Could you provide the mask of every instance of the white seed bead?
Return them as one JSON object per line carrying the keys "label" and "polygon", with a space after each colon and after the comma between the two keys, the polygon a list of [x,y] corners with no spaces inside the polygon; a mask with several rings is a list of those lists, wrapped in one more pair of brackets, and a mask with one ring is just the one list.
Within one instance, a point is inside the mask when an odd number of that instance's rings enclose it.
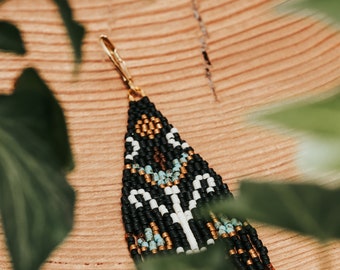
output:
{"label": "white seed bead", "polygon": [[180,204],[180,201],[178,196],[176,195],[178,194],[173,194],[172,196],[171,194],[171,199],[174,204]]}
{"label": "white seed bead", "polygon": [[190,200],[189,203],[189,207],[190,211],[195,208],[196,208],[197,204],[195,200]]}
{"label": "white seed bead", "polygon": [[183,211],[180,205],[181,204],[175,203],[173,205],[174,211],[175,209],[176,214],[181,213],[183,213]]}
{"label": "white seed bead", "polygon": [[138,189],[137,193],[138,191],[138,194],[143,195],[145,192],[145,190],[141,188],[142,189]]}
{"label": "white seed bead", "polygon": [[133,156],[129,154],[125,156],[125,159],[132,160],[133,160]]}
{"label": "white seed bead", "polygon": [[169,212],[167,208],[166,209],[165,205],[161,205],[159,206],[159,210],[162,216],[163,214],[164,216],[164,214]]}
{"label": "white seed bead", "polygon": [[207,240],[207,245],[211,245],[215,244],[215,242],[212,238]]}
{"label": "white seed bead", "polygon": [[149,203],[151,208],[153,209],[158,208],[158,205],[156,200],[155,199],[151,199]]}
{"label": "white seed bead", "polygon": [[174,128],[174,127],[169,131],[174,134],[177,133],[178,133],[178,132],[177,128]]}
{"label": "white seed bead", "polygon": [[179,220],[178,216],[174,213],[170,214],[170,215],[173,221],[173,223],[180,223]]}
{"label": "white seed bead", "polygon": [[204,175],[203,173],[203,179],[207,179],[211,176],[210,175],[209,173],[205,173]]}
{"label": "white seed bead", "polygon": [[192,250],[187,250],[186,253],[186,255],[190,255],[194,253],[193,252]]}
{"label": "white seed bead", "polygon": [[173,146],[174,148],[181,145],[180,142],[176,141],[173,143]]}
{"label": "white seed bead", "polygon": [[203,180],[203,176],[201,175],[197,175],[195,178],[195,180],[199,180],[199,181]]}
{"label": "white seed bead", "polygon": [[199,180],[195,179],[193,182],[194,189],[196,189],[196,190],[201,188],[201,184]]}
{"label": "white seed bead", "polygon": [[167,140],[171,140],[169,139],[174,138],[174,136],[171,132],[169,133],[168,133],[165,135]]}
{"label": "white seed bead", "polygon": [[135,196],[131,194],[131,195],[128,196],[128,201],[129,199],[130,204],[134,204],[138,202],[138,201]]}
{"label": "white seed bead", "polygon": [[203,247],[199,250],[202,252],[206,251],[208,249],[205,247]]}
{"label": "white seed bead", "polygon": [[191,211],[188,210],[184,212],[187,222],[188,221],[192,219],[193,219],[193,217]]}
{"label": "white seed bead", "polygon": [[151,196],[149,192],[145,192],[143,195],[144,200],[147,201],[151,200]]}
{"label": "white seed bead", "polygon": [[209,186],[211,187],[215,187],[216,186],[215,179],[213,177],[209,177],[207,180]]}
{"label": "white seed bead", "polygon": [[180,191],[177,185],[173,185],[172,188],[172,193],[175,194],[179,194],[180,192]]}
{"label": "white seed bead", "polygon": [[209,187],[206,189],[207,193],[214,192],[214,189],[211,187]]}
{"label": "white seed bead", "polygon": [[184,142],[184,144],[183,142],[181,146],[183,150],[184,149],[185,149],[190,147],[188,143]]}
{"label": "white seed bead", "polygon": [[126,142],[133,142],[134,141],[133,137],[129,136],[131,137],[127,137],[126,140]]}
{"label": "white seed bead", "polygon": [[201,198],[201,197],[198,191],[196,190],[194,191],[193,192],[193,197],[195,201],[196,201]]}
{"label": "white seed bead", "polygon": [[143,204],[139,202],[138,201],[135,205],[135,208],[138,209],[139,207],[143,207]]}
{"label": "white seed bead", "polygon": [[171,187],[168,187],[168,186],[164,188],[165,193],[166,195],[170,195],[173,194]]}
{"label": "white seed bead", "polygon": [[184,253],[184,251],[183,247],[178,247],[176,250],[176,252],[177,254],[182,253]]}
{"label": "white seed bead", "polygon": [[137,193],[139,192],[135,189],[132,189],[130,192],[130,194],[135,195],[139,194]]}

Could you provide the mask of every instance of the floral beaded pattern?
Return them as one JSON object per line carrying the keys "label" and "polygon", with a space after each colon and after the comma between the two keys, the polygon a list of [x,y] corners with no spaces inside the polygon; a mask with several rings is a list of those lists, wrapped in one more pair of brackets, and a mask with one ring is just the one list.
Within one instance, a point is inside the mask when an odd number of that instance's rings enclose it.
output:
{"label": "floral beaded pattern", "polygon": [[258,238],[256,231],[249,223],[225,216],[218,216],[212,213],[209,220],[201,216],[200,209],[202,205],[209,205],[212,201],[233,196],[222,179],[180,136],[178,132],[145,96],[139,100],[130,102],[127,132],[125,139],[125,167],[123,172],[122,205],[123,220],[126,232],[126,238],[132,258],[137,263],[156,253],[184,253],[189,254],[204,251],[209,246],[214,244],[217,239],[224,241],[229,254],[238,269],[259,270],[274,269],[270,262],[267,249]]}

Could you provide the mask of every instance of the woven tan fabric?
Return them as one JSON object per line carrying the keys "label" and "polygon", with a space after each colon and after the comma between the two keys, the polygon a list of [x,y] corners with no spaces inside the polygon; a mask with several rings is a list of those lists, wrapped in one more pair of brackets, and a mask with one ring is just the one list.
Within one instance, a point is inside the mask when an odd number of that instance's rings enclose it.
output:
{"label": "woven tan fabric", "polygon": [[[194,147],[226,181],[233,192],[237,192],[239,181],[244,178],[289,179],[286,181],[298,181],[301,174],[294,165],[296,142],[289,137],[261,127],[250,126],[246,119],[252,112],[279,101],[310,95],[324,91],[339,82],[340,58],[340,37],[335,30],[312,18],[306,19],[296,15],[285,16],[273,10],[274,0],[198,0],[200,13],[208,31],[208,53],[212,63],[211,72],[219,102],[214,98],[205,75],[200,39],[201,31],[198,22],[194,17],[191,0],[71,0],[75,18],[86,26],[87,32],[83,47],[84,55],[80,73],[77,77],[72,76],[73,64],[72,53],[62,22],[52,1],[40,0],[11,0],[0,6],[0,18],[14,21],[23,32],[28,51],[24,57],[1,53],[0,64],[0,92],[7,92],[13,88],[13,82],[25,66],[31,65],[36,67],[60,100],[65,110],[77,166],[68,179],[77,192],[77,200],[74,230],[58,250],[53,253],[44,266],[44,270],[96,269],[101,270],[114,270],[133,269],[133,264],[129,256],[125,242],[120,210],[120,194],[123,163],[123,137],[126,129],[127,105],[126,91],[117,73],[108,61],[98,42],[99,34],[109,35],[128,64],[137,84],[141,86],[169,121],[177,127],[182,137]],[[323,248],[312,240],[284,230],[256,224],[260,236],[270,251],[270,256],[275,267],[282,270],[340,269],[340,246],[338,242]],[[0,237],[0,270],[10,269],[2,231]]]}

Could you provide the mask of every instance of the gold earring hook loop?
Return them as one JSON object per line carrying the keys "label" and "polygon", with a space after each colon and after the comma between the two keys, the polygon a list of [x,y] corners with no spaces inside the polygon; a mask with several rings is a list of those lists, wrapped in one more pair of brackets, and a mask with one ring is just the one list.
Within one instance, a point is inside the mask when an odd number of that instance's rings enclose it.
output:
{"label": "gold earring hook loop", "polygon": [[123,80],[127,85],[129,87],[129,91],[128,96],[131,101],[136,101],[140,99],[145,95],[142,89],[135,85],[133,81],[132,77],[127,67],[125,62],[120,56],[117,50],[113,44],[111,42],[106,35],[101,35],[100,38],[100,42],[104,50],[116,68],[119,72]]}

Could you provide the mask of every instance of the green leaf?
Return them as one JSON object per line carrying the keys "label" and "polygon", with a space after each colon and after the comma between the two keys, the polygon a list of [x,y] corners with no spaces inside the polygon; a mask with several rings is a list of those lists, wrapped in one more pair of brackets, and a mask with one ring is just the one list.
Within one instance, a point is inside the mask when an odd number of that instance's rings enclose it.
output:
{"label": "green leaf", "polygon": [[[315,136],[326,137],[339,137],[340,133],[340,94],[336,94],[326,99],[307,103],[305,102],[299,102],[287,106],[283,106],[277,110],[269,113],[260,117],[261,119],[276,123],[281,124],[291,129],[308,133]],[[338,90],[340,90],[339,86]]]}
{"label": "green leaf", "polygon": [[313,236],[323,241],[333,238],[340,238],[340,214],[340,189],[333,190],[310,184],[265,183],[258,183],[243,181],[240,187],[240,193],[237,199],[224,201],[214,206],[213,211],[217,212],[222,212],[228,215],[243,218],[250,218],[262,222],[292,230],[305,234]]}
{"label": "green leaf", "polygon": [[336,0],[299,0],[295,1],[289,1],[282,4],[281,9],[290,11],[290,10],[294,11],[313,10],[323,13],[335,21],[339,22],[340,20],[340,1]]}
{"label": "green leaf", "polygon": [[56,5],[57,5],[62,18],[66,27],[73,49],[76,66],[81,63],[82,56],[82,52],[81,47],[83,38],[85,34],[85,28],[80,24],[73,20],[72,10],[69,5],[67,0],[53,0]]}
{"label": "green leaf", "polygon": [[11,52],[22,55],[26,52],[22,38],[19,29],[14,25],[8,22],[4,21],[0,21],[0,50]]}
{"label": "green leaf", "polygon": [[168,255],[163,257],[159,257],[155,259],[149,259],[145,262],[141,263],[138,268],[140,270],[179,270],[183,269],[188,270],[235,270],[236,268],[232,265],[231,261],[226,259],[226,248],[223,244],[219,243],[210,247],[207,251],[201,252],[197,254],[187,255]]}
{"label": "green leaf", "polygon": [[65,121],[60,107],[50,91],[34,69],[27,68],[18,79],[12,95],[0,95],[0,205],[1,219],[5,233],[7,245],[10,252],[15,270],[37,270],[53,249],[61,243],[71,229],[73,222],[73,211],[75,199],[74,191],[68,184],[65,178],[65,170],[73,166],[70,149],[67,137]]}
{"label": "green leaf", "polygon": [[[274,123],[282,125],[294,131],[302,132],[305,136],[301,138],[302,143],[300,156],[301,158],[300,164],[303,164],[307,168],[312,168],[318,170],[340,170],[340,98],[340,94],[336,94],[325,99],[306,103],[307,102],[300,102],[285,106],[281,106],[278,110],[272,111],[259,117],[260,120]],[[336,90],[340,90],[340,86]]]}

